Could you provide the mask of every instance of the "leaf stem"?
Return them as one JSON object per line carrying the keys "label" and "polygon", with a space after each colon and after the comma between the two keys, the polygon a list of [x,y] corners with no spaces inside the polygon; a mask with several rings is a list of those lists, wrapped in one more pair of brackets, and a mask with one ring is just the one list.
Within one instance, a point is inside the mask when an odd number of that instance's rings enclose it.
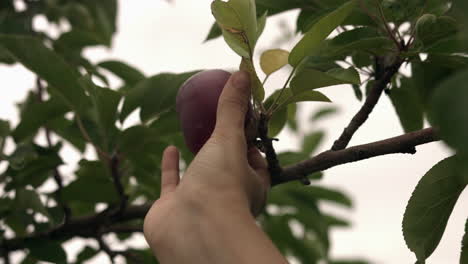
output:
{"label": "leaf stem", "polygon": [[77,113],[75,113],[76,121],[79,129],[81,133],[85,140],[89,142],[95,149],[100,159],[103,160],[109,161],[111,158],[108,154],[101,149],[93,142],[91,138],[87,132],[85,128],[82,120],[79,114]]}
{"label": "leaf stem", "polygon": [[279,94],[275,100],[272,104],[267,112],[267,115],[270,116],[277,110],[279,105],[279,101],[288,85],[293,77],[297,69],[297,65],[296,67],[294,67],[287,79],[284,85]]}
{"label": "leaf stem", "polygon": [[377,0],[376,1],[376,3],[379,11],[380,17],[382,21],[387,32],[391,38],[394,42],[399,51],[400,50],[402,49],[400,41],[395,36],[390,28],[385,16],[381,5],[379,1]]}
{"label": "leaf stem", "polygon": [[264,86],[271,75],[270,73],[268,76],[267,74],[263,82],[262,83],[263,87]]}

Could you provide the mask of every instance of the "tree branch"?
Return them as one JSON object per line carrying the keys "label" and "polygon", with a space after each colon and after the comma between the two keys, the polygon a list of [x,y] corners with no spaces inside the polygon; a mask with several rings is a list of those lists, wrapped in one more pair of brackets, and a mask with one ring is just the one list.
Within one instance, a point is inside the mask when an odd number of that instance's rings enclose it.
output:
{"label": "tree branch", "polygon": [[92,238],[96,238],[96,234],[100,229],[104,235],[104,233],[117,232],[119,228],[113,230],[113,226],[132,220],[144,218],[152,203],[150,202],[143,205],[126,207],[124,211],[106,211],[93,215],[81,217],[73,218],[67,223],[52,229],[46,232],[38,233],[23,237],[19,237],[0,241],[0,248],[7,252],[9,252],[23,249],[27,241],[37,239],[66,240],[70,239],[74,237]]}
{"label": "tree branch", "polygon": [[388,139],[367,144],[352,147],[342,150],[335,151],[329,150],[322,153],[308,160],[303,161],[297,164],[284,168],[280,183],[284,183],[301,179],[306,176],[316,172],[323,171],[336,166],[358,161],[374,157],[390,154],[402,153],[403,154],[416,154],[416,146],[440,140],[432,128],[429,128],[418,131],[409,133],[403,135]]}
{"label": "tree branch", "polygon": [[279,182],[282,173],[282,169],[278,160],[276,152],[273,146],[273,139],[268,136],[268,117],[264,114],[260,114],[259,126],[258,127],[259,137],[261,141],[261,149],[265,154],[268,165],[268,168],[272,183]]}
{"label": "tree branch", "polygon": [[367,120],[370,114],[373,110],[378,102],[383,92],[395,74],[398,73],[399,69],[403,62],[399,57],[398,60],[388,67],[384,66],[382,75],[378,69],[383,63],[378,58],[376,67],[376,77],[377,81],[371,90],[363,106],[353,118],[348,126],[344,130],[338,140],[335,141],[332,150],[336,151],[341,150],[346,148],[354,134]]}

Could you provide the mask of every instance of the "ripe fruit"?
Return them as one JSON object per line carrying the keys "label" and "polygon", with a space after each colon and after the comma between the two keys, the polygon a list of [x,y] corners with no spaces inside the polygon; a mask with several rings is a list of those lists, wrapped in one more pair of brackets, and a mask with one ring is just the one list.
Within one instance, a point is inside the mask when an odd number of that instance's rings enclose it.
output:
{"label": "ripe fruit", "polygon": [[[215,127],[216,121],[216,116],[218,101],[224,87],[231,75],[230,73],[223,70],[208,70],[199,73],[193,76],[182,85],[177,95],[176,106],[180,121],[186,145],[192,153],[196,154],[210,137]],[[246,128],[248,124],[249,131],[256,131],[253,127],[253,112],[250,106],[246,120]],[[247,138],[255,138],[251,136]],[[246,133],[249,134],[256,134],[254,133]]]}
{"label": "ripe fruit", "polygon": [[225,85],[231,75],[230,73],[222,70],[207,70],[199,73],[193,76],[182,85],[178,93],[177,98],[176,105],[184,136],[187,145],[190,151],[196,154],[210,137],[214,129],[216,122],[216,115],[218,100]]}

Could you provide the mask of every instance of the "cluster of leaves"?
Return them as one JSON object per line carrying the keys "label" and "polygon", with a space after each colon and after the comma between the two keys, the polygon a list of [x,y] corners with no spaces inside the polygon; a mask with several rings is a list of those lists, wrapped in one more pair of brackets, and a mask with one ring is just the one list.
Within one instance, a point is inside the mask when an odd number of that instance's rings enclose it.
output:
{"label": "cluster of leaves", "polygon": [[[96,1],[62,1],[26,1],[24,10],[18,10],[11,1],[1,1],[0,6],[0,62],[9,65],[20,63],[36,75],[37,80],[24,102],[19,104],[20,120],[14,127],[6,120],[0,120],[0,162],[8,166],[0,175],[1,196],[0,201],[0,217],[1,225],[0,250],[5,257],[10,251],[23,250],[25,257],[21,263],[36,263],[41,260],[56,263],[72,263],[63,248],[62,244],[76,237],[89,237],[97,240],[100,247],[89,245],[83,248],[73,263],[83,263],[103,250],[111,256],[122,255],[130,263],[155,263],[149,251],[129,248],[123,252],[109,252],[102,239],[103,235],[114,232],[123,244],[133,232],[121,230],[140,230],[145,211],[132,218],[119,219],[137,202],[149,204],[159,197],[160,173],[160,161],[163,149],[169,145],[176,145],[182,152],[182,158],[188,164],[193,158],[185,146],[175,110],[175,97],[181,84],[196,72],[178,74],[164,73],[147,77],[137,69],[121,61],[105,61],[93,63],[83,55],[83,49],[100,45],[111,47],[116,21],[117,4],[116,0]],[[312,254],[326,255],[330,244],[328,230],[333,226],[348,226],[346,221],[321,213],[318,207],[318,200],[331,200],[350,207],[350,199],[337,191],[317,187],[290,191],[299,195],[295,200],[303,200],[297,218],[295,214],[263,216],[273,221],[263,223],[273,237],[282,230],[289,230],[287,219],[295,218],[304,223],[310,223],[307,234],[320,234],[320,251],[307,253],[310,245],[303,245],[290,232],[278,235],[296,241],[286,247],[294,255],[306,257]],[[314,152],[323,136],[321,131],[304,138],[304,150],[300,153],[285,153],[281,155],[283,162],[291,162],[306,158]],[[61,29],[58,36],[34,30],[32,21],[36,16],[45,16],[49,24]],[[294,200],[286,189],[275,195],[276,202],[296,207]],[[68,164],[62,150],[71,148],[82,157],[78,164]],[[139,110],[139,123],[125,129],[123,124],[135,110]],[[110,217],[105,221],[98,221],[87,226],[79,225],[80,221],[95,217]],[[111,74],[122,80],[119,87],[110,87],[108,78]],[[65,165],[77,167],[71,175],[62,174],[61,166]],[[96,153],[97,159],[85,159],[85,152],[90,149]],[[308,96],[320,95],[322,100],[329,100],[317,92]],[[67,22],[71,27],[62,29],[61,25]],[[292,117],[289,124],[297,127]],[[301,97],[290,100],[302,101]],[[8,151],[3,147],[7,141]]]}
{"label": "cluster of leaves", "polygon": [[[175,96],[180,85],[195,72],[177,74],[165,73],[147,77],[134,67],[119,61],[92,62],[83,56],[84,48],[102,45],[110,47],[116,28],[117,0],[66,0],[26,1],[24,10],[16,9],[12,0],[0,1],[0,62],[8,64],[20,63],[37,75],[35,87],[19,106],[21,121],[13,127],[5,120],[0,121],[0,161],[8,166],[0,175],[1,196],[0,201],[1,238],[0,249],[6,256],[10,250],[27,250],[23,263],[35,263],[40,260],[58,263],[71,263],[61,245],[74,237],[92,237],[99,241],[100,248],[87,245],[78,256],[75,263],[82,263],[103,250],[111,256],[122,255],[131,263],[155,263],[148,251],[132,249],[122,252],[111,252],[100,239],[103,234],[113,232],[124,243],[130,233],[116,230],[140,230],[144,213],[123,217],[136,203],[149,202],[159,197],[159,166],[162,150],[169,144],[179,146],[183,160],[188,163],[193,158],[184,145],[174,108]],[[421,264],[436,249],[455,204],[468,182],[465,160],[468,156],[468,116],[464,110],[468,94],[464,86],[468,77],[467,52],[468,22],[464,14],[468,7],[465,0],[335,0],[331,1],[283,0],[215,0],[212,7],[217,22],[210,32],[209,39],[222,35],[231,48],[242,57],[241,68],[251,72],[253,83],[253,95],[256,111],[268,115],[270,137],[275,136],[287,126],[300,133],[296,119],[297,103],[307,101],[330,101],[318,88],[350,83],[359,100],[363,100],[393,63],[403,61],[411,67],[411,75],[398,72],[392,76],[386,89],[406,132],[422,129],[425,119],[436,127],[444,141],[456,151],[457,155],[439,163],[422,178],[409,202],[403,225],[406,242]],[[351,206],[350,199],[340,192],[317,186],[301,187],[292,183],[277,187],[271,193],[269,208],[277,208],[276,212],[267,212],[258,220],[284,254],[295,257],[303,263],[368,263],[360,260],[333,260],[328,257],[330,228],[348,226],[346,221],[322,212],[319,206],[322,201],[330,201],[347,207]],[[296,31],[305,35],[291,51],[273,49],[262,54],[260,64],[266,76],[264,83],[259,80],[253,59],[256,44],[268,17],[292,9],[300,9]],[[279,153],[278,158],[283,166],[296,163],[314,155],[324,133],[315,131],[304,137],[301,151]],[[264,84],[269,76],[289,63],[293,69],[283,88],[265,98]],[[65,163],[61,155],[63,149],[71,145],[83,158],[72,175],[62,175],[59,167]],[[34,30],[32,20],[40,14],[61,30],[58,36]],[[123,122],[137,109],[141,120],[130,128],[124,128]],[[87,226],[74,225],[83,219],[93,219],[96,215],[106,220]],[[107,79],[110,74],[120,78],[122,86],[111,89]],[[329,107],[313,115],[312,123],[334,110]],[[91,161],[83,157],[86,149],[94,149],[98,158]],[[294,234],[293,223],[299,223],[303,230],[300,235]],[[465,236],[461,262],[466,262],[467,250]],[[322,174],[309,175],[312,180],[320,179]],[[5,142],[9,143],[11,150],[4,151]],[[39,143],[41,137],[46,137],[46,143]],[[70,232],[66,227],[79,226]],[[55,184],[57,189],[43,188]],[[103,203],[106,209],[97,211]],[[60,26],[67,21],[69,28]],[[333,30],[339,34],[329,37]]]}
{"label": "cluster of leaves", "polygon": [[[298,101],[330,101],[327,97],[315,89],[340,84],[351,84],[358,100],[362,100],[378,87],[388,75],[389,82],[382,85],[391,100],[405,132],[421,130],[426,119],[436,128],[441,138],[458,154],[435,165],[421,180],[409,201],[403,223],[403,232],[408,246],[415,254],[419,263],[424,263],[439,243],[456,202],[468,183],[466,165],[468,145],[468,118],[466,107],[468,100],[468,90],[466,86],[468,79],[468,37],[466,13],[468,5],[464,0],[403,0],[345,0],[323,1],[233,0],[225,2],[218,0],[213,3],[212,10],[217,22],[210,31],[208,40],[222,35],[229,46],[252,66],[254,49],[259,36],[258,25],[263,25],[265,17],[294,9],[301,9],[297,21],[297,32],[305,35],[290,52],[280,49],[268,50],[260,56],[260,65],[266,76],[264,83],[255,85],[253,98],[259,112],[269,117],[270,137],[276,136],[288,123],[293,125]],[[291,233],[271,236],[284,253],[292,252],[305,263],[314,263],[324,255],[314,255],[318,245],[310,241],[305,231],[303,245],[295,250],[289,248],[296,244]],[[293,69],[283,88],[275,91],[270,98],[264,99],[264,84],[272,73],[289,64]],[[281,207],[294,205],[298,209],[305,194],[297,195],[297,188],[279,187],[285,189],[294,202],[286,204],[272,198],[271,202]],[[296,162],[304,159],[311,153],[280,153],[280,161],[292,159]],[[309,220],[301,218],[299,210],[292,218],[300,221],[307,230],[314,230]],[[410,75],[397,70],[394,74],[389,70],[394,66],[399,68],[402,63],[410,66]],[[281,220],[265,217],[265,226],[277,224]],[[241,65],[241,69],[246,69],[258,80],[255,68]],[[287,214],[281,221],[286,230],[291,217]],[[313,202],[309,202],[306,210],[313,211]],[[329,34],[336,30],[337,34],[330,39]],[[322,239],[320,245],[326,245],[328,240]],[[320,234],[315,233],[314,239],[320,240]],[[308,246],[308,250],[301,251],[301,247]],[[466,256],[466,246],[461,256]],[[272,195],[280,195],[281,189]]]}
{"label": "cluster of leaves", "polygon": [[[41,260],[56,263],[72,263],[62,247],[63,243],[75,237],[91,237],[99,241],[109,231],[100,231],[102,227],[109,228],[115,225],[126,225],[128,230],[140,231],[145,211],[125,221],[116,219],[107,222],[86,226],[54,237],[50,231],[64,230],[70,225],[103,212],[119,211],[121,215],[136,202],[150,202],[158,198],[160,162],[163,149],[169,145],[176,145],[181,148],[186,162],[192,158],[184,146],[174,109],[175,96],[180,85],[194,73],[173,74],[165,73],[148,77],[133,67],[121,61],[103,61],[95,64],[83,56],[83,49],[101,45],[111,47],[112,38],[116,30],[117,0],[91,1],[58,1],[24,1],[25,7],[20,9],[14,5],[14,1],[0,1],[0,62],[7,64],[21,63],[37,76],[37,81],[25,100],[19,104],[20,120],[13,128],[7,120],[0,120],[0,162],[7,167],[0,175],[1,196],[0,201],[0,250],[6,257],[11,250],[23,250],[26,256],[22,263],[36,263]],[[155,263],[148,250],[129,249],[121,254],[132,263],[137,259],[143,263]],[[34,30],[32,20],[39,16],[45,17],[50,25],[60,29],[58,36]],[[105,248],[86,246],[73,263],[81,263],[93,257]],[[68,164],[62,155],[65,148],[73,148],[81,158],[78,164]],[[125,129],[122,124],[136,108],[140,109],[141,122]],[[109,86],[108,78],[111,74],[120,78],[122,85],[112,90]],[[114,231],[123,244],[134,231]],[[69,176],[60,172],[60,165],[74,166],[77,170]],[[85,153],[87,149],[97,153],[97,159],[85,159]],[[98,205],[105,205],[106,210],[99,209]],[[68,23],[70,28],[61,26]]]}

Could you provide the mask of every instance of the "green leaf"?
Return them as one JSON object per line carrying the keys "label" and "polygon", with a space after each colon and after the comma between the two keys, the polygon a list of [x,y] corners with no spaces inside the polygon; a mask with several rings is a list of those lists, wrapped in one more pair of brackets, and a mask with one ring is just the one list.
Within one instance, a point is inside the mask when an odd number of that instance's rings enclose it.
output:
{"label": "green leaf", "polygon": [[261,17],[258,17],[257,22],[257,42],[259,38],[260,38],[264,31],[266,25],[268,14],[267,10]]}
{"label": "green leaf", "polygon": [[296,104],[291,104],[287,106],[288,110],[288,113],[287,124],[289,128],[295,132],[298,132],[297,112],[298,108]]}
{"label": "green leaf", "polygon": [[49,214],[46,208],[41,201],[39,196],[35,191],[24,189],[19,189],[16,191],[15,202],[15,209],[17,210],[21,209],[22,210],[31,209],[36,212],[40,213],[45,216],[49,218]]}
{"label": "green leaf", "polygon": [[314,132],[307,135],[303,138],[302,148],[302,152],[306,155],[309,156],[315,151],[322,141],[325,135],[325,133],[321,131],[317,132]]}
{"label": "green leaf", "polygon": [[70,143],[79,151],[83,153],[85,150],[86,142],[76,123],[63,117],[59,117],[50,121],[46,123],[47,128],[62,138]]}
{"label": "green leaf", "polygon": [[375,27],[359,27],[353,29],[344,31],[332,39],[326,41],[314,54],[327,57],[346,57],[353,53],[359,52],[367,55],[365,64],[369,63],[369,58],[370,54],[387,53],[394,49],[394,43],[387,37],[382,37],[379,32]]}
{"label": "green leaf", "polygon": [[158,137],[170,136],[176,133],[180,133],[182,131],[181,128],[180,123],[177,112],[174,110],[165,113],[159,116],[159,118],[153,122],[149,127],[153,129],[155,135]]}
{"label": "green leaf", "polygon": [[331,215],[324,214],[323,216],[322,214],[323,219],[325,222],[327,226],[334,227],[349,227],[351,226],[350,222],[339,217]]}
{"label": "green leaf", "polygon": [[269,127],[268,131],[269,137],[274,137],[278,135],[283,129],[287,123],[288,111],[287,107],[282,107],[284,108],[281,108],[272,115],[272,117],[269,122]]}
{"label": "green leaf", "polygon": [[468,115],[466,109],[466,102],[468,102],[468,91],[465,84],[468,83],[468,70],[464,70],[454,75],[440,84],[434,92],[431,102],[431,108],[430,115],[432,122],[438,129],[438,133],[442,138],[446,142],[452,147],[462,153],[467,153],[468,147],[468,138],[465,136],[468,135]]}
{"label": "green leaf", "polygon": [[392,41],[387,38],[383,37],[374,37],[372,38],[366,38],[357,40],[353,42],[344,44],[341,46],[336,46],[330,45],[327,49],[327,54],[325,55],[332,56],[340,56],[349,54],[356,51],[378,53],[382,53],[389,52],[390,49],[394,47]]}
{"label": "green leaf", "polygon": [[223,35],[228,45],[240,56],[246,58],[250,58],[250,56],[253,52],[258,36],[255,0],[230,0],[226,2],[220,0],[216,0],[212,3],[211,8],[212,12],[218,24],[222,29]]}
{"label": "green leaf", "polygon": [[460,264],[468,263],[468,219],[467,219],[465,227],[465,235],[463,236],[461,253],[460,260]]}
{"label": "green leaf", "polygon": [[54,263],[67,263],[67,255],[65,251],[62,247],[60,243],[57,241],[46,239],[35,239],[33,240],[27,240],[26,245],[28,249],[30,254],[39,260],[46,261]]}
{"label": "green leaf", "polygon": [[466,43],[468,43],[468,37],[463,35],[459,34],[458,35],[452,36],[446,37],[448,38],[441,39],[433,43],[428,43],[421,51],[431,54],[441,54],[466,53],[468,50]]}
{"label": "green leaf", "polygon": [[117,6],[118,4],[116,0],[101,0],[97,2],[92,0],[83,0],[84,4],[88,7],[94,19],[95,23],[94,31],[105,41],[105,45],[110,47],[113,35],[116,31]]}
{"label": "green leaf", "polygon": [[294,164],[303,160],[308,159],[306,158],[310,157],[302,152],[283,152],[278,154],[278,160],[280,161],[280,165],[282,166],[286,166]]}
{"label": "green leaf", "polygon": [[248,72],[250,76],[250,84],[253,96],[254,101],[256,104],[260,104],[264,99],[265,95],[265,92],[264,87],[258,76],[253,63],[250,59],[242,58],[241,64],[240,66],[240,70]]}
{"label": "green leaf", "polygon": [[399,118],[402,126],[405,132],[410,132],[419,130],[423,128],[424,122],[424,111],[423,106],[418,96],[418,92],[412,83],[411,79],[406,78],[402,78],[400,87],[396,87],[391,89],[390,94],[390,98],[395,108]]}
{"label": "green leaf", "polygon": [[290,88],[285,88],[282,93],[280,89],[276,91],[267,99],[266,106],[274,102],[281,94],[281,98],[277,101],[278,109],[284,108],[289,105],[301,102],[332,102],[329,98],[322,93],[317,91],[305,91],[294,95]]}
{"label": "green leaf", "polygon": [[80,112],[84,112],[89,105],[89,100],[86,96],[83,88],[79,82],[80,74],[63,60],[59,55],[49,49],[38,39],[31,37],[0,35],[0,44],[10,51],[12,55],[26,67],[38,75],[42,79],[46,81],[64,99],[69,106]]}
{"label": "green leaf", "polygon": [[371,55],[362,51],[355,51],[352,57],[353,62],[356,67],[361,68],[367,67],[373,65],[373,59]]}
{"label": "green leaf", "polygon": [[45,180],[49,177],[52,170],[64,163],[57,153],[60,147],[60,146],[53,148],[43,148],[35,145],[27,144],[22,144],[18,145],[14,153],[9,156],[10,167],[8,169],[5,174],[11,177],[12,181],[7,184],[6,189],[13,188],[20,188],[31,184],[33,187],[37,187],[43,184]]}
{"label": "green leaf", "polygon": [[217,23],[214,23],[210,29],[210,30],[205,40],[206,43],[208,41],[214,39],[222,35],[222,30]]}
{"label": "green leaf", "polygon": [[126,84],[131,85],[133,85],[142,80],[146,78],[145,77],[144,74],[134,67],[127,64],[123,62],[114,60],[107,60],[109,61],[105,61],[98,63],[100,64],[96,65],[111,72],[123,80]]}
{"label": "green leaf", "polygon": [[9,50],[7,50],[1,46],[0,47],[0,63],[11,64],[15,63],[15,61],[14,59],[8,51]]}
{"label": "green leaf", "polygon": [[78,28],[86,31],[90,31],[94,29],[95,23],[91,13],[87,7],[81,3],[71,2],[66,5],[64,9],[64,14],[68,19],[73,29],[74,28]]}
{"label": "green leaf", "polygon": [[437,41],[448,37],[454,35],[458,32],[458,27],[457,22],[454,18],[446,16],[437,17],[437,16],[430,14],[426,14],[418,19],[416,26],[416,33],[417,39],[423,43],[424,47]]}
{"label": "green leaf", "polygon": [[[100,202],[107,203],[111,203],[118,200],[118,196],[108,171],[101,162],[95,161],[86,161],[84,160],[80,162],[80,167],[76,173],[78,178],[62,189],[62,197],[65,202],[75,202],[77,201],[85,203],[92,203],[92,204]],[[94,195],[89,195],[91,193]]]}
{"label": "green leaf", "polygon": [[272,49],[264,52],[261,56],[260,61],[260,65],[263,71],[266,75],[269,75],[279,70],[283,67],[287,65],[288,63],[289,52],[285,50],[279,49]]}
{"label": "green leaf", "polygon": [[22,114],[20,123],[18,125],[14,130],[12,134],[16,142],[20,142],[36,134],[39,128],[45,125],[49,121],[58,118],[71,110],[60,100],[56,98],[51,98],[51,99],[42,103],[39,103],[28,106]]}
{"label": "green leaf", "polygon": [[[123,131],[120,137],[118,145],[119,145],[119,149],[125,153],[136,153],[141,152],[145,148],[150,149],[149,147],[154,144],[161,144],[161,135],[156,133],[155,129],[139,125],[125,129],[127,130]],[[134,139],[138,139],[137,141]]]}
{"label": "green leaf", "polygon": [[5,139],[10,133],[10,124],[8,121],[0,119],[0,156],[1,156],[3,149]]}
{"label": "green leaf", "polygon": [[448,67],[445,67],[437,63],[432,63],[429,61],[427,61],[431,59],[430,57],[424,62],[416,62],[411,64],[412,70],[412,78],[413,84],[416,88],[418,90],[420,99],[424,106],[426,111],[433,107],[432,105],[431,98],[437,86],[444,80],[454,72],[454,70]]}
{"label": "green leaf", "polygon": [[100,146],[104,148],[107,151],[112,151],[113,146],[112,141],[116,137],[117,131],[115,124],[118,116],[118,112],[117,108],[122,97],[120,93],[107,88],[96,87],[90,79],[82,80],[87,83],[87,91],[92,101],[93,107],[90,109],[89,114],[97,127],[99,132]]}
{"label": "green leaf", "polygon": [[68,52],[71,50],[81,50],[86,47],[90,46],[105,45],[107,40],[101,38],[99,35],[94,32],[84,31],[78,29],[74,29],[70,31],[65,33],[64,33],[55,41],[54,46],[56,50]]}
{"label": "green leaf", "polygon": [[91,259],[92,258],[99,253],[99,251],[89,246],[86,246],[78,255],[76,260],[77,264],[80,264],[87,260]]}
{"label": "green leaf", "polygon": [[352,0],[346,3],[342,6],[321,19],[315,24],[311,28],[305,35],[297,45],[292,49],[289,59],[289,63],[293,66],[298,66],[305,57],[312,54],[322,43],[326,39],[330,33],[343,23],[343,22],[347,17],[353,10],[356,4],[356,1]]}
{"label": "green leaf", "polygon": [[301,12],[300,12],[296,22],[296,32],[305,34],[320,18],[326,15],[332,11],[327,8],[325,9],[318,9],[312,10],[304,8],[305,9],[301,9]]}
{"label": "green leaf", "polygon": [[311,117],[310,120],[314,122],[318,121],[324,118],[337,113],[338,111],[338,109],[334,107],[326,107],[328,108],[323,108],[314,113]]}
{"label": "green leaf", "polygon": [[24,210],[17,210],[7,215],[7,216],[4,221],[15,233],[18,236],[23,236],[27,234],[27,227],[33,224],[33,216],[29,213],[28,213]]}
{"label": "green leaf", "polygon": [[406,243],[410,250],[414,252],[418,260],[422,263],[431,255],[438,245],[443,234],[452,211],[460,195],[465,188],[467,184],[464,180],[464,176],[462,172],[458,167],[460,159],[454,156],[441,161],[424,175],[416,187],[408,203],[403,220],[403,232]]}
{"label": "green leaf", "polygon": [[356,98],[360,101],[362,101],[363,97],[363,92],[362,94],[361,86],[359,85],[353,84],[352,86],[354,94],[355,94]]}
{"label": "green leaf", "polygon": [[120,116],[120,121],[123,122],[133,111],[139,107],[141,107],[140,117],[142,121],[146,121],[162,113],[175,105],[176,95],[181,85],[189,78],[193,75],[199,72],[198,71],[177,74],[163,73],[138,82],[133,89],[131,89],[125,97],[125,101]]}
{"label": "green leaf", "polygon": [[293,94],[298,94],[306,91],[324,87],[337,85],[342,84],[360,84],[360,77],[358,72],[352,67],[346,69],[338,68],[330,70],[327,72],[323,72],[312,69],[305,69],[297,73],[295,77],[291,80],[291,87]]}
{"label": "green leaf", "polygon": [[307,186],[309,187],[305,187],[304,193],[303,191],[300,196],[301,197],[305,200],[311,199],[320,200],[324,200],[348,207],[352,207],[352,203],[351,199],[344,194],[342,192],[322,187],[318,186]]}

